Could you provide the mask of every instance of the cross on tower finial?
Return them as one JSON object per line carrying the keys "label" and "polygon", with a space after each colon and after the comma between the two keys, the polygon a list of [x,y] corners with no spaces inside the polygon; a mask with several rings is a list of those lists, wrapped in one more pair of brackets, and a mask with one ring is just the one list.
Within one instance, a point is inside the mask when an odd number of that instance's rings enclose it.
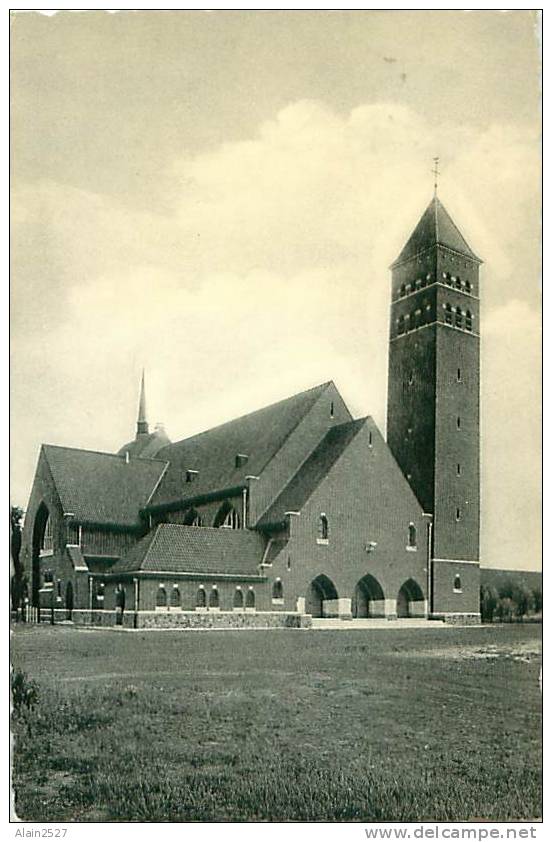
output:
{"label": "cross on tower finial", "polygon": [[433,157],[434,166],[432,172],[434,176],[434,195],[437,196],[438,178],[439,174],[440,176],[439,169],[439,157]]}

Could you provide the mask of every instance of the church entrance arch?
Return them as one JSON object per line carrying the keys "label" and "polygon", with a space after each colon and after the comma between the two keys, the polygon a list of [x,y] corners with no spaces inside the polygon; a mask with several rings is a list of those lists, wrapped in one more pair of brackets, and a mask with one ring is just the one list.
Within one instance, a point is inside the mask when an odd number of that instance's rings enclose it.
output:
{"label": "church entrance arch", "polygon": [[368,574],[358,581],[353,594],[352,603],[352,618],[381,617],[385,616],[385,600],[384,593],[380,584],[374,576]]}
{"label": "church entrance arch", "polygon": [[314,617],[324,617],[324,603],[327,601],[338,600],[338,594],[333,582],[326,575],[321,574],[312,581],[307,592],[306,603],[306,612]]}
{"label": "church entrance arch", "polygon": [[40,556],[45,544],[45,536],[49,515],[48,507],[42,501],[36,513],[33,528],[32,548],[31,587],[31,604],[36,607],[39,605],[39,592],[41,585],[40,560]]}
{"label": "church entrance arch", "polygon": [[418,583],[413,579],[408,579],[400,588],[397,599],[397,618],[417,617],[421,617],[425,616],[426,610],[424,594]]}

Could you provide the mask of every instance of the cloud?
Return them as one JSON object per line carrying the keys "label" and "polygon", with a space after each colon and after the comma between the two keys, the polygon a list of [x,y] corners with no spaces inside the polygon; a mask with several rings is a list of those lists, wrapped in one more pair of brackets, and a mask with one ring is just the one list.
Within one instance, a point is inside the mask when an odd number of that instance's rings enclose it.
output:
{"label": "cloud", "polygon": [[[17,501],[25,499],[37,448],[41,440],[113,450],[132,435],[139,367],[146,363],[151,420],[164,420],[173,437],[180,437],[333,377],[356,414],[371,414],[384,426],[390,265],[432,195],[431,160],[438,151],[442,159],[442,198],[475,250],[487,261],[483,269],[484,347],[483,361],[484,407],[488,419],[509,417],[514,393],[516,406],[535,406],[535,371],[527,369],[527,360],[538,360],[537,322],[539,139],[510,125],[492,125],[482,132],[444,122],[437,135],[413,109],[392,102],[362,105],[342,116],[319,101],[292,102],[260,126],[253,137],[168,161],[151,192],[163,191],[165,212],[130,211],[113,198],[49,181],[17,185],[14,191],[12,312],[14,456]],[[487,419],[485,464],[487,501],[496,500],[503,431]],[[511,482],[522,481],[526,467],[521,460],[510,463]],[[493,521],[493,558],[497,558],[499,523]],[[535,483],[527,484],[528,505],[535,505]]]}

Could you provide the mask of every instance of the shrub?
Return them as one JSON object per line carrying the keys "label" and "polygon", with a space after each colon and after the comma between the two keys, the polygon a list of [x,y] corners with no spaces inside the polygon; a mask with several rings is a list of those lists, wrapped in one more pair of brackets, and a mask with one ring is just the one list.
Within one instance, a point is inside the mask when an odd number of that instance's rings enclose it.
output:
{"label": "shrub", "polygon": [[20,670],[12,672],[11,683],[13,711],[15,715],[22,713],[25,709],[29,711],[38,703],[38,687],[36,683]]}
{"label": "shrub", "polygon": [[512,599],[508,597],[501,597],[498,601],[496,608],[496,616],[500,622],[511,622],[514,607]]}

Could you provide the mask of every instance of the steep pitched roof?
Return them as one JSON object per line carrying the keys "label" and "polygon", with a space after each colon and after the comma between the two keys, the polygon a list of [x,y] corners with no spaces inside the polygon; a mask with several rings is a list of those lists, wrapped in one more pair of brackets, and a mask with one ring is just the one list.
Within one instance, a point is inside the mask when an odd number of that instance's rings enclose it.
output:
{"label": "steep pitched roof", "polygon": [[431,201],[400,254],[392,265],[396,265],[405,261],[434,245],[440,244],[475,260],[481,262],[477,256],[472,250],[439,199],[435,196]]}
{"label": "steep pitched roof", "polygon": [[139,510],[144,507],[167,466],[165,462],[152,459],[130,459],[128,464],[123,457],[112,454],[44,444],[42,449],[53,478],[64,512],[73,513],[77,521],[83,522],[132,526],[139,522]]}
{"label": "steep pitched roof", "polygon": [[300,511],[304,505],[341,455],[366,422],[365,418],[341,424],[329,430],[326,435],[303,464],[276,500],[270,507],[260,521],[259,525],[278,522],[283,520],[286,511]]}
{"label": "steep pitched roof", "polygon": [[[234,487],[243,483],[246,475],[259,475],[281,447],[283,443],[312,407],[317,400],[331,384],[328,382],[286,399],[166,447],[159,451],[158,457],[171,463],[150,504],[166,503],[184,497],[183,477],[185,470],[199,471],[193,483],[189,487],[189,496],[195,496],[215,490]],[[246,463],[236,467],[236,457],[239,453],[248,456]]]}
{"label": "steep pitched roof", "polygon": [[177,573],[223,574],[227,575],[258,576],[266,542],[260,533],[247,530],[236,530],[186,526],[178,524],[160,524],[133,547],[127,555],[115,564],[109,572],[115,574],[142,571]]}

